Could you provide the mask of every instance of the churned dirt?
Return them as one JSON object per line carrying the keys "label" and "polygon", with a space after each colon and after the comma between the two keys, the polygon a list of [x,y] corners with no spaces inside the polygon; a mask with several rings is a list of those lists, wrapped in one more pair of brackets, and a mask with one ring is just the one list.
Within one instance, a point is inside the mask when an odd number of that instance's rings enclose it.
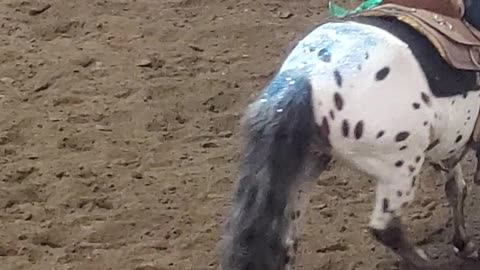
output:
{"label": "churned dirt", "polygon": [[[269,80],[296,41],[326,18],[326,0],[256,0],[77,0],[1,0],[0,8],[0,268],[7,270],[34,269],[109,270],[204,270],[217,268],[215,248],[235,175],[239,139],[238,126],[242,110]],[[340,164],[336,164],[316,182],[302,235],[298,269],[336,270],[396,269],[395,259],[371,239],[365,230],[373,203],[373,182]],[[446,254],[451,233],[450,217],[440,179],[429,169],[424,173],[420,191],[415,203],[405,215],[412,236],[434,254]],[[474,219],[479,205],[467,207],[468,221],[478,229],[480,218]],[[466,174],[471,183],[473,161],[470,154]]]}

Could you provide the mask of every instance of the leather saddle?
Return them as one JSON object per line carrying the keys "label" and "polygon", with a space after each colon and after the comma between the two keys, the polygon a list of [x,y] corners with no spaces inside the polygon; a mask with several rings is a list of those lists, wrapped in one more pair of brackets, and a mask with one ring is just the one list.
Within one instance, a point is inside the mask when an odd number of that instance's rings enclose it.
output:
{"label": "leather saddle", "polygon": [[465,7],[462,0],[384,0],[381,5],[365,10],[352,16],[392,16],[409,25],[428,38],[445,61],[457,69],[480,71],[480,31],[468,23],[464,18]]}

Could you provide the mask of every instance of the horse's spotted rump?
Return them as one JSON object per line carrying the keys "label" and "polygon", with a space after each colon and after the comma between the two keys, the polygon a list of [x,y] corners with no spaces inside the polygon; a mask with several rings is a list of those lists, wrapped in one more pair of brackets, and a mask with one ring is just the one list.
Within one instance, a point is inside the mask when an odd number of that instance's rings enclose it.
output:
{"label": "horse's spotted rump", "polygon": [[341,88],[343,85],[343,78],[339,71],[337,70],[335,70],[334,73],[335,83],[336,81],[337,86]]}
{"label": "horse's spotted rump", "polygon": [[408,132],[402,132],[398,133],[395,137],[395,141],[397,142],[401,142],[404,141],[409,137],[410,133]]}
{"label": "horse's spotted rump", "polygon": [[337,91],[334,95],[334,100],[335,106],[337,109],[338,110],[342,110],[344,105],[344,102],[342,97]]}
{"label": "horse's spotted rump", "polygon": [[360,121],[355,125],[354,132],[355,139],[360,139],[362,136],[363,135],[364,123],[363,121]]}
{"label": "horse's spotted rump", "polygon": [[350,130],[349,124],[347,120],[343,120],[342,125],[342,133],[344,137],[348,137],[349,135],[349,128]]}
{"label": "horse's spotted rump", "polygon": [[390,73],[390,69],[389,67],[385,67],[381,69],[376,73],[375,77],[376,81],[380,81],[385,79],[389,74]]}

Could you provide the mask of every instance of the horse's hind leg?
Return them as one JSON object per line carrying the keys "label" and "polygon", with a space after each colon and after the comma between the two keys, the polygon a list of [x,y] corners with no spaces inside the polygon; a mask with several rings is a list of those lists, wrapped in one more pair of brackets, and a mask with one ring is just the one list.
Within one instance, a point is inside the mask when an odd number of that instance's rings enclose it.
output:
{"label": "horse's hind leg", "polygon": [[477,146],[473,149],[475,150],[477,162],[476,167],[476,171],[474,177],[474,183],[478,185],[480,185],[480,146]]}
{"label": "horse's hind leg", "polygon": [[308,189],[304,188],[299,188],[297,192],[291,195],[297,197],[292,199],[292,203],[287,211],[289,214],[291,221],[287,233],[285,241],[286,251],[287,252],[285,270],[291,270],[295,269],[296,255],[298,249],[299,241],[298,229],[301,228],[303,218],[306,207],[307,209],[309,194],[305,191]]}
{"label": "horse's hind leg", "polygon": [[399,161],[393,164],[385,164],[382,166],[376,165],[378,182],[377,186],[375,206],[369,226],[371,234],[381,243],[392,250],[408,264],[418,268],[431,267],[432,265],[425,253],[409,241],[404,231],[401,219],[401,212],[402,208],[408,205],[414,198],[415,191],[418,181],[418,174],[424,159],[423,157],[417,157],[418,162]]}
{"label": "horse's hind leg", "polygon": [[311,187],[314,179],[318,178],[326,168],[332,157],[324,154],[320,155],[313,154],[309,164],[305,172],[304,180],[297,188],[296,192],[293,192],[291,202],[288,206],[287,212],[291,220],[287,233],[285,241],[286,251],[287,252],[285,270],[291,270],[295,269],[296,254],[299,246],[299,234],[298,230],[302,227],[303,218],[309,202]]}
{"label": "horse's hind leg", "polygon": [[446,179],[445,191],[451,208],[452,207],[454,228],[453,243],[456,254],[463,258],[478,258],[478,253],[475,245],[471,240],[469,235],[467,234],[465,226],[464,209],[464,203],[467,196],[467,188],[462,171],[461,167],[458,163],[453,169],[447,172],[442,172],[442,174]]}

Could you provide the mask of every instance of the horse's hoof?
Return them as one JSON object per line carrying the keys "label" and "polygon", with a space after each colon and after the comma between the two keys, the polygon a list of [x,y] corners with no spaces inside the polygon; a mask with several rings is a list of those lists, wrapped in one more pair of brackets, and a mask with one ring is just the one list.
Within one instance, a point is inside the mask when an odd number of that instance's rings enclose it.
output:
{"label": "horse's hoof", "polygon": [[425,270],[436,269],[435,266],[436,266],[435,262],[431,260],[430,256],[422,249],[417,247],[411,255],[414,255],[412,256],[404,257],[402,261],[401,262],[402,267],[399,269],[406,269]]}
{"label": "horse's hoof", "polygon": [[471,241],[469,241],[465,247],[463,251],[461,251],[456,247],[454,247],[454,251],[457,256],[463,259],[468,260],[479,260],[479,254],[475,244]]}

